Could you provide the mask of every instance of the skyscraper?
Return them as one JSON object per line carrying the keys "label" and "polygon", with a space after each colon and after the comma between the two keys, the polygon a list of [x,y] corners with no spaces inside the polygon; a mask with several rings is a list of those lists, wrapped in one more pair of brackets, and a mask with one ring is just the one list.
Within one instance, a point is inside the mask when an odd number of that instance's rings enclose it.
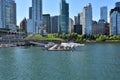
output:
{"label": "skyscraper", "polygon": [[76,16],[74,16],[74,25],[76,25],[80,24],[80,18],[81,14],[80,13]]}
{"label": "skyscraper", "polygon": [[82,11],[81,15],[80,19],[81,17],[80,22],[82,25],[82,34],[85,35],[92,35],[92,7],[90,3],[83,8],[83,13]]}
{"label": "skyscraper", "polygon": [[120,2],[117,2],[115,8],[113,9],[111,9],[110,14],[110,35],[120,35]]}
{"label": "skyscraper", "polygon": [[14,0],[6,0],[6,28],[8,28],[12,30],[13,29],[16,27],[16,4]]}
{"label": "skyscraper", "polygon": [[60,7],[60,33],[69,33],[69,4],[65,2],[67,1],[65,0],[61,0]]}
{"label": "skyscraper", "polygon": [[43,23],[45,26],[47,33],[51,33],[51,23],[50,14],[43,14]]}
{"label": "skyscraper", "polygon": [[92,34],[96,35],[97,33],[98,35],[98,25],[97,21],[92,21]]}
{"label": "skyscraper", "polygon": [[60,22],[59,19],[60,21],[59,16],[52,16],[51,19],[51,23],[52,33],[58,33],[59,31],[60,26],[59,28],[60,25],[59,22]]}
{"label": "skyscraper", "polygon": [[101,18],[98,22],[98,27],[97,25],[98,28],[97,33],[100,34],[104,34],[105,32],[105,21],[102,19]]}
{"label": "skyscraper", "polygon": [[74,28],[74,22],[72,18],[69,18],[69,33],[72,33]]}
{"label": "skyscraper", "polygon": [[27,33],[29,34],[33,34],[34,32],[33,33],[34,29],[33,26],[32,13],[32,7],[29,7],[29,19],[27,19]]}
{"label": "skyscraper", "polygon": [[32,14],[33,28],[33,32],[36,33],[41,33],[42,25],[43,21],[41,20],[43,20],[42,17],[42,0],[32,0]]}
{"label": "skyscraper", "polygon": [[101,7],[100,10],[100,16],[103,21],[104,19],[106,23],[107,21],[107,14],[108,14],[107,10],[107,6],[103,6],[105,7]]}
{"label": "skyscraper", "polygon": [[3,28],[7,28],[13,30],[15,30],[16,26],[16,4],[14,0],[0,0],[0,27]]}
{"label": "skyscraper", "polygon": [[80,12],[78,15],[78,24],[80,24]]}
{"label": "skyscraper", "polygon": [[32,19],[32,7],[29,7],[29,19]]}
{"label": "skyscraper", "polygon": [[75,25],[74,26],[74,33],[81,34],[82,34],[82,25],[78,24],[77,24]]}
{"label": "skyscraper", "polygon": [[33,23],[32,19],[27,19],[27,33],[29,34],[33,34],[33,31],[34,27],[33,29]]}
{"label": "skyscraper", "polygon": [[74,16],[74,25],[78,24],[78,16]]}
{"label": "skyscraper", "polygon": [[120,2],[116,2],[115,5],[116,7],[120,7]]}
{"label": "skyscraper", "polygon": [[0,0],[0,28],[5,28],[6,27],[5,22],[6,24],[5,19],[5,12],[6,8],[5,7],[6,1],[4,0]]}

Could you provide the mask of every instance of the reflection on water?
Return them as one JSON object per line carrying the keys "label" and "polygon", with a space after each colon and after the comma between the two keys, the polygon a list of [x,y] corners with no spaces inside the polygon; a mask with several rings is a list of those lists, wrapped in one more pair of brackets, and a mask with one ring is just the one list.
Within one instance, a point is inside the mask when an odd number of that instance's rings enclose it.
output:
{"label": "reflection on water", "polygon": [[0,51],[0,80],[119,80],[120,78],[120,44],[86,44],[86,46],[77,48],[76,51],[50,51],[44,50],[41,48],[37,47],[23,48],[25,47],[7,48],[1,48]]}

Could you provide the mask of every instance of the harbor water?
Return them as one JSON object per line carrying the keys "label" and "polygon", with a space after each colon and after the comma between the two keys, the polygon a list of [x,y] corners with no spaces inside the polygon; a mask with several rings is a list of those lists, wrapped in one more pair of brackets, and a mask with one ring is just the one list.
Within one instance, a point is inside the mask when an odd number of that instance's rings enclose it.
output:
{"label": "harbor water", "polygon": [[42,49],[44,48],[36,47],[18,47],[4,48],[0,48],[0,80],[120,80],[120,43],[93,43],[95,44],[90,43],[92,44],[87,44],[84,46],[79,47],[77,48],[73,51],[49,51]]}

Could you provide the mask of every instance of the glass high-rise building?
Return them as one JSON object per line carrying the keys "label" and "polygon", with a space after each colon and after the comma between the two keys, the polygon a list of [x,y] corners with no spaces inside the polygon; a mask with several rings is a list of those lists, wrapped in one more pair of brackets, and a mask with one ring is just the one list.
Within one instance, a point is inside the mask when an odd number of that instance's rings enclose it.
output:
{"label": "glass high-rise building", "polygon": [[42,20],[42,0],[32,0],[32,14],[33,28],[33,32],[36,33],[41,33],[42,25],[43,21]]}
{"label": "glass high-rise building", "polygon": [[51,23],[52,33],[58,33],[59,32],[59,28],[60,24],[58,23],[60,22],[59,19],[60,21],[59,16],[52,16],[51,19]]}
{"label": "glass high-rise building", "polygon": [[72,18],[69,18],[69,33],[72,33],[74,28],[74,22]]}
{"label": "glass high-rise building", "polygon": [[81,14],[80,13],[76,16],[74,16],[74,25],[76,25],[80,24],[80,18]]}
{"label": "glass high-rise building", "polygon": [[5,9],[6,11],[5,7],[6,1],[4,0],[0,0],[0,28],[5,28]]}
{"label": "glass high-rise building", "polygon": [[83,12],[81,14],[81,18],[80,16],[81,20],[80,18],[81,22],[80,20],[82,27],[82,34],[85,35],[92,35],[92,7],[90,3],[83,8]]}
{"label": "glass high-rise building", "polygon": [[29,7],[29,19],[27,19],[27,33],[29,34],[33,34],[33,30],[34,30],[33,26],[32,13],[32,7]]}
{"label": "glass high-rise building", "polygon": [[115,5],[116,7],[120,7],[120,2],[116,2]]}
{"label": "glass high-rise building", "polygon": [[74,25],[78,24],[78,16],[74,16]]}
{"label": "glass high-rise building", "polygon": [[0,27],[3,28],[7,28],[13,30],[17,29],[16,28],[16,4],[14,0],[0,0]]}
{"label": "glass high-rise building", "polygon": [[32,19],[32,7],[29,7],[29,19]]}
{"label": "glass high-rise building", "polygon": [[61,0],[60,7],[60,33],[69,33],[69,4],[65,2],[67,1],[65,0]]}
{"label": "glass high-rise building", "polygon": [[51,33],[51,23],[50,14],[43,14],[43,24],[45,25],[46,31],[47,33]]}
{"label": "glass high-rise building", "polygon": [[120,2],[117,2],[116,5],[117,6],[113,9],[111,9],[110,14],[110,35],[120,35]]}
{"label": "glass high-rise building", "polygon": [[100,8],[100,16],[103,21],[104,19],[106,23],[107,21],[107,17],[108,19],[107,14],[108,14],[107,10],[107,6],[104,6]]}

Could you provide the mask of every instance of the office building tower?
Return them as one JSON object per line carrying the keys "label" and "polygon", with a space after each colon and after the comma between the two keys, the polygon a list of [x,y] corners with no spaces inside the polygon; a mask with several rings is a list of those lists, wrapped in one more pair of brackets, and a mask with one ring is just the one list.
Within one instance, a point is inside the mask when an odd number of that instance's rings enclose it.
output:
{"label": "office building tower", "polygon": [[82,32],[82,25],[78,24],[74,25],[74,33],[80,34],[81,36]]}
{"label": "office building tower", "polygon": [[46,29],[47,34],[48,33],[51,33],[51,23],[50,14],[43,14],[43,23]]}
{"label": "office building tower", "polygon": [[78,15],[78,24],[80,24],[80,12]]}
{"label": "office building tower", "polygon": [[109,23],[106,23],[105,20],[101,19],[97,22],[98,21],[92,21],[92,33],[93,35],[96,34],[94,35],[100,34],[105,35],[109,35]]}
{"label": "office building tower", "polygon": [[69,33],[69,4],[65,2],[67,1],[65,0],[61,0],[60,7],[60,33]]}
{"label": "office building tower", "polygon": [[27,19],[27,34],[33,34],[34,32],[33,33],[34,30],[32,17],[32,7],[29,7],[29,19]]}
{"label": "office building tower", "polygon": [[29,7],[29,19],[32,19],[32,7]]}
{"label": "office building tower", "polygon": [[5,19],[6,15],[5,17],[5,12],[6,8],[5,7],[6,1],[4,0],[0,0],[0,28],[6,28]]}
{"label": "office building tower", "polygon": [[103,21],[104,19],[106,23],[107,21],[107,17],[108,19],[107,14],[108,14],[107,10],[107,6],[103,6],[105,7],[101,7],[100,10],[100,16]]}
{"label": "office building tower", "polygon": [[16,31],[16,4],[14,0],[0,0],[0,28],[6,28],[11,30],[12,31]]}
{"label": "office building tower", "polygon": [[101,19],[98,21],[98,29],[97,27],[98,31],[97,29],[97,34],[104,34],[105,32],[105,20]]}
{"label": "office building tower", "polygon": [[98,34],[98,25],[97,21],[92,21],[92,34],[96,34],[94,35]]}
{"label": "office building tower", "polygon": [[81,19],[80,18],[80,23],[82,26],[82,34],[85,35],[92,35],[92,7],[90,3],[88,5],[83,8],[83,12],[82,12],[80,17]]}
{"label": "office building tower", "polygon": [[84,24],[83,23],[83,12],[81,12],[80,15],[80,25]]}
{"label": "office building tower", "polygon": [[33,29],[33,23],[32,19],[27,19],[27,33],[29,34],[33,34],[33,31],[34,27]]}
{"label": "office building tower", "polygon": [[111,9],[110,14],[110,35],[120,35],[120,2],[117,2],[115,8],[113,9]]}
{"label": "office building tower", "polygon": [[43,25],[43,21],[41,20],[43,20],[42,15],[42,0],[32,0],[32,14],[33,28],[33,32],[36,33],[41,33],[42,34]]}
{"label": "office building tower", "polygon": [[105,30],[104,35],[109,35],[110,33],[110,24],[109,23],[105,23],[104,30],[104,32]]}
{"label": "office building tower", "polygon": [[76,16],[74,16],[74,25],[80,24],[80,18],[81,14],[80,13]]}
{"label": "office building tower", "polygon": [[59,33],[60,31],[60,21],[59,16],[52,16],[51,19],[51,24],[52,32],[50,33]]}
{"label": "office building tower", "polygon": [[78,24],[78,16],[74,16],[74,25]]}
{"label": "office building tower", "polygon": [[116,2],[115,5],[116,7],[120,7],[120,2]]}
{"label": "office building tower", "polygon": [[69,18],[69,33],[72,33],[74,28],[74,22],[72,18]]}

